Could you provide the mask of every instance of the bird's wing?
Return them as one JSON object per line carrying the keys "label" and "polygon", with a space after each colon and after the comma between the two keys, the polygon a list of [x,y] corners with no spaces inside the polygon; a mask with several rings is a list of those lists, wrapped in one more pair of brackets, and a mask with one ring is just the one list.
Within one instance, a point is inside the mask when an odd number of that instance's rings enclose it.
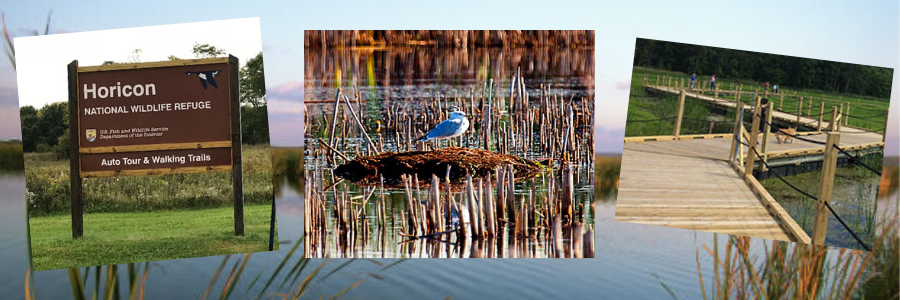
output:
{"label": "bird's wing", "polygon": [[447,120],[440,123],[425,136],[429,139],[440,137],[449,136],[456,132],[460,128],[461,124],[461,120],[455,119]]}
{"label": "bird's wing", "polygon": [[205,79],[201,78],[200,80],[202,85],[204,89],[207,89],[207,81]]}
{"label": "bird's wing", "polygon": [[210,76],[207,80],[210,85],[217,89],[217,84],[213,76]]}

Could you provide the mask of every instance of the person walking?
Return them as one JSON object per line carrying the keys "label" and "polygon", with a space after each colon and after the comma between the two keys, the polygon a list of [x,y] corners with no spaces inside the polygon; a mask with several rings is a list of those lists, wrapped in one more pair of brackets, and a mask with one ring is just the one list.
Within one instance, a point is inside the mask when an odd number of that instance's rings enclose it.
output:
{"label": "person walking", "polygon": [[715,90],[716,79],[715,78],[716,75],[714,73],[711,77],[710,82],[710,90]]}
{"label": "person walking", "polygon": [[693,73],[690,77],[690,89],[693,91],[696,78],[696,73]]}
{"label": "person walking", "polygon": [[765,91],[768,92],[769,90],[769,86],[770,86],[769,82],[766,82],[765,85]]}
{"label": "person walking", "polygon": [[773,86],[773,92],[777,94],[778,92],[778,86],[779,85],[775,84]]}

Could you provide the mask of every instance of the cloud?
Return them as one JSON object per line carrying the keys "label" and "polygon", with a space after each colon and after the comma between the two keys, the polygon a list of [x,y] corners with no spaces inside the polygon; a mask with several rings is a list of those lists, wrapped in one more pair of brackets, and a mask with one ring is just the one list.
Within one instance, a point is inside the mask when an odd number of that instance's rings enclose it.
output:
{"label": "cloud", "polygon": [[0,106],[18,106],[18,92],[15,86],[7,86],[4,84],[0,84]]}
{"label": "cloud", "polygon": [[624,128],[608,128],[596,127],[594,138],[595,142],[595,151],[598,153],[622,153],[624,142]]}
{"label": "cloud", "polygon": [[298,81],[291,81],[286,83],[272,87],[267,88],[267,98],[272,99],[292,101],[302,102],[304,97],[304,90],[303,83]]}
{"label": "cloud", "polygon": [[296,81],[291,81],[283,84],[267,88],[270,139],[273,146],[304,146],[303,136],[304,116],[305,106],[303,102],[304,96],[304,90],[302,82]]}
{"label": "cloud", "polygon": [[294,114],[272,113],[270,106],[269,121],[270,141],[272,146],[304,146],[303,133],[303,114]]}
{"label": "cloud", "polygon": [[0,140],[21,139],[21,132],[19,110],[17,105],[10,105],[2,104],[0,107]]}

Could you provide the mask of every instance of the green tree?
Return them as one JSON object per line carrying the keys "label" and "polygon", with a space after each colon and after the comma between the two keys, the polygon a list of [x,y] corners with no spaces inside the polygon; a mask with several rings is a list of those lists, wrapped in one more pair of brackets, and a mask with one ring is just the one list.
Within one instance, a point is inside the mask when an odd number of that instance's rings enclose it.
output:
{"label": "green tree", "polygon": [[266,95],[263,58],[262,51],[254,57],[248,60],[239,72],[240,80],[241,102],[245,104],[249,104],[255,107],[259,107],[266,104]]}
{"label": "green tree", "polygon": [[208,44],[202,44],[196,43],[193,47],[192,51],[196,59],[197,58],[211,58],[221,56],[226,53],[225,49],[217,48]]}
{"label": "green tree", "polygon": [[20,112],[22,135],[23,151],[28,152],[32,152],[36,150],[37,143],[37,139],[39,136],[39,132],[37,128],[37,124],[39,120],[38,114],[38,110],[29,105],[20,108]]}

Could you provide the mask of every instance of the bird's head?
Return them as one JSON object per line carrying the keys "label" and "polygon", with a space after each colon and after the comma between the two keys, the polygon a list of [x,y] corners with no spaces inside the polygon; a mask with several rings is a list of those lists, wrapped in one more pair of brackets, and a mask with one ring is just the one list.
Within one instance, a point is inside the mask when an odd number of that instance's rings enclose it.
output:
{"label": "bird's head", "polygon": [[455,112],[451,112],[451,114],[450,118],[453,119],[458,119],[465,118],[466,116],[466,114],[462,111],[453,111]]}

